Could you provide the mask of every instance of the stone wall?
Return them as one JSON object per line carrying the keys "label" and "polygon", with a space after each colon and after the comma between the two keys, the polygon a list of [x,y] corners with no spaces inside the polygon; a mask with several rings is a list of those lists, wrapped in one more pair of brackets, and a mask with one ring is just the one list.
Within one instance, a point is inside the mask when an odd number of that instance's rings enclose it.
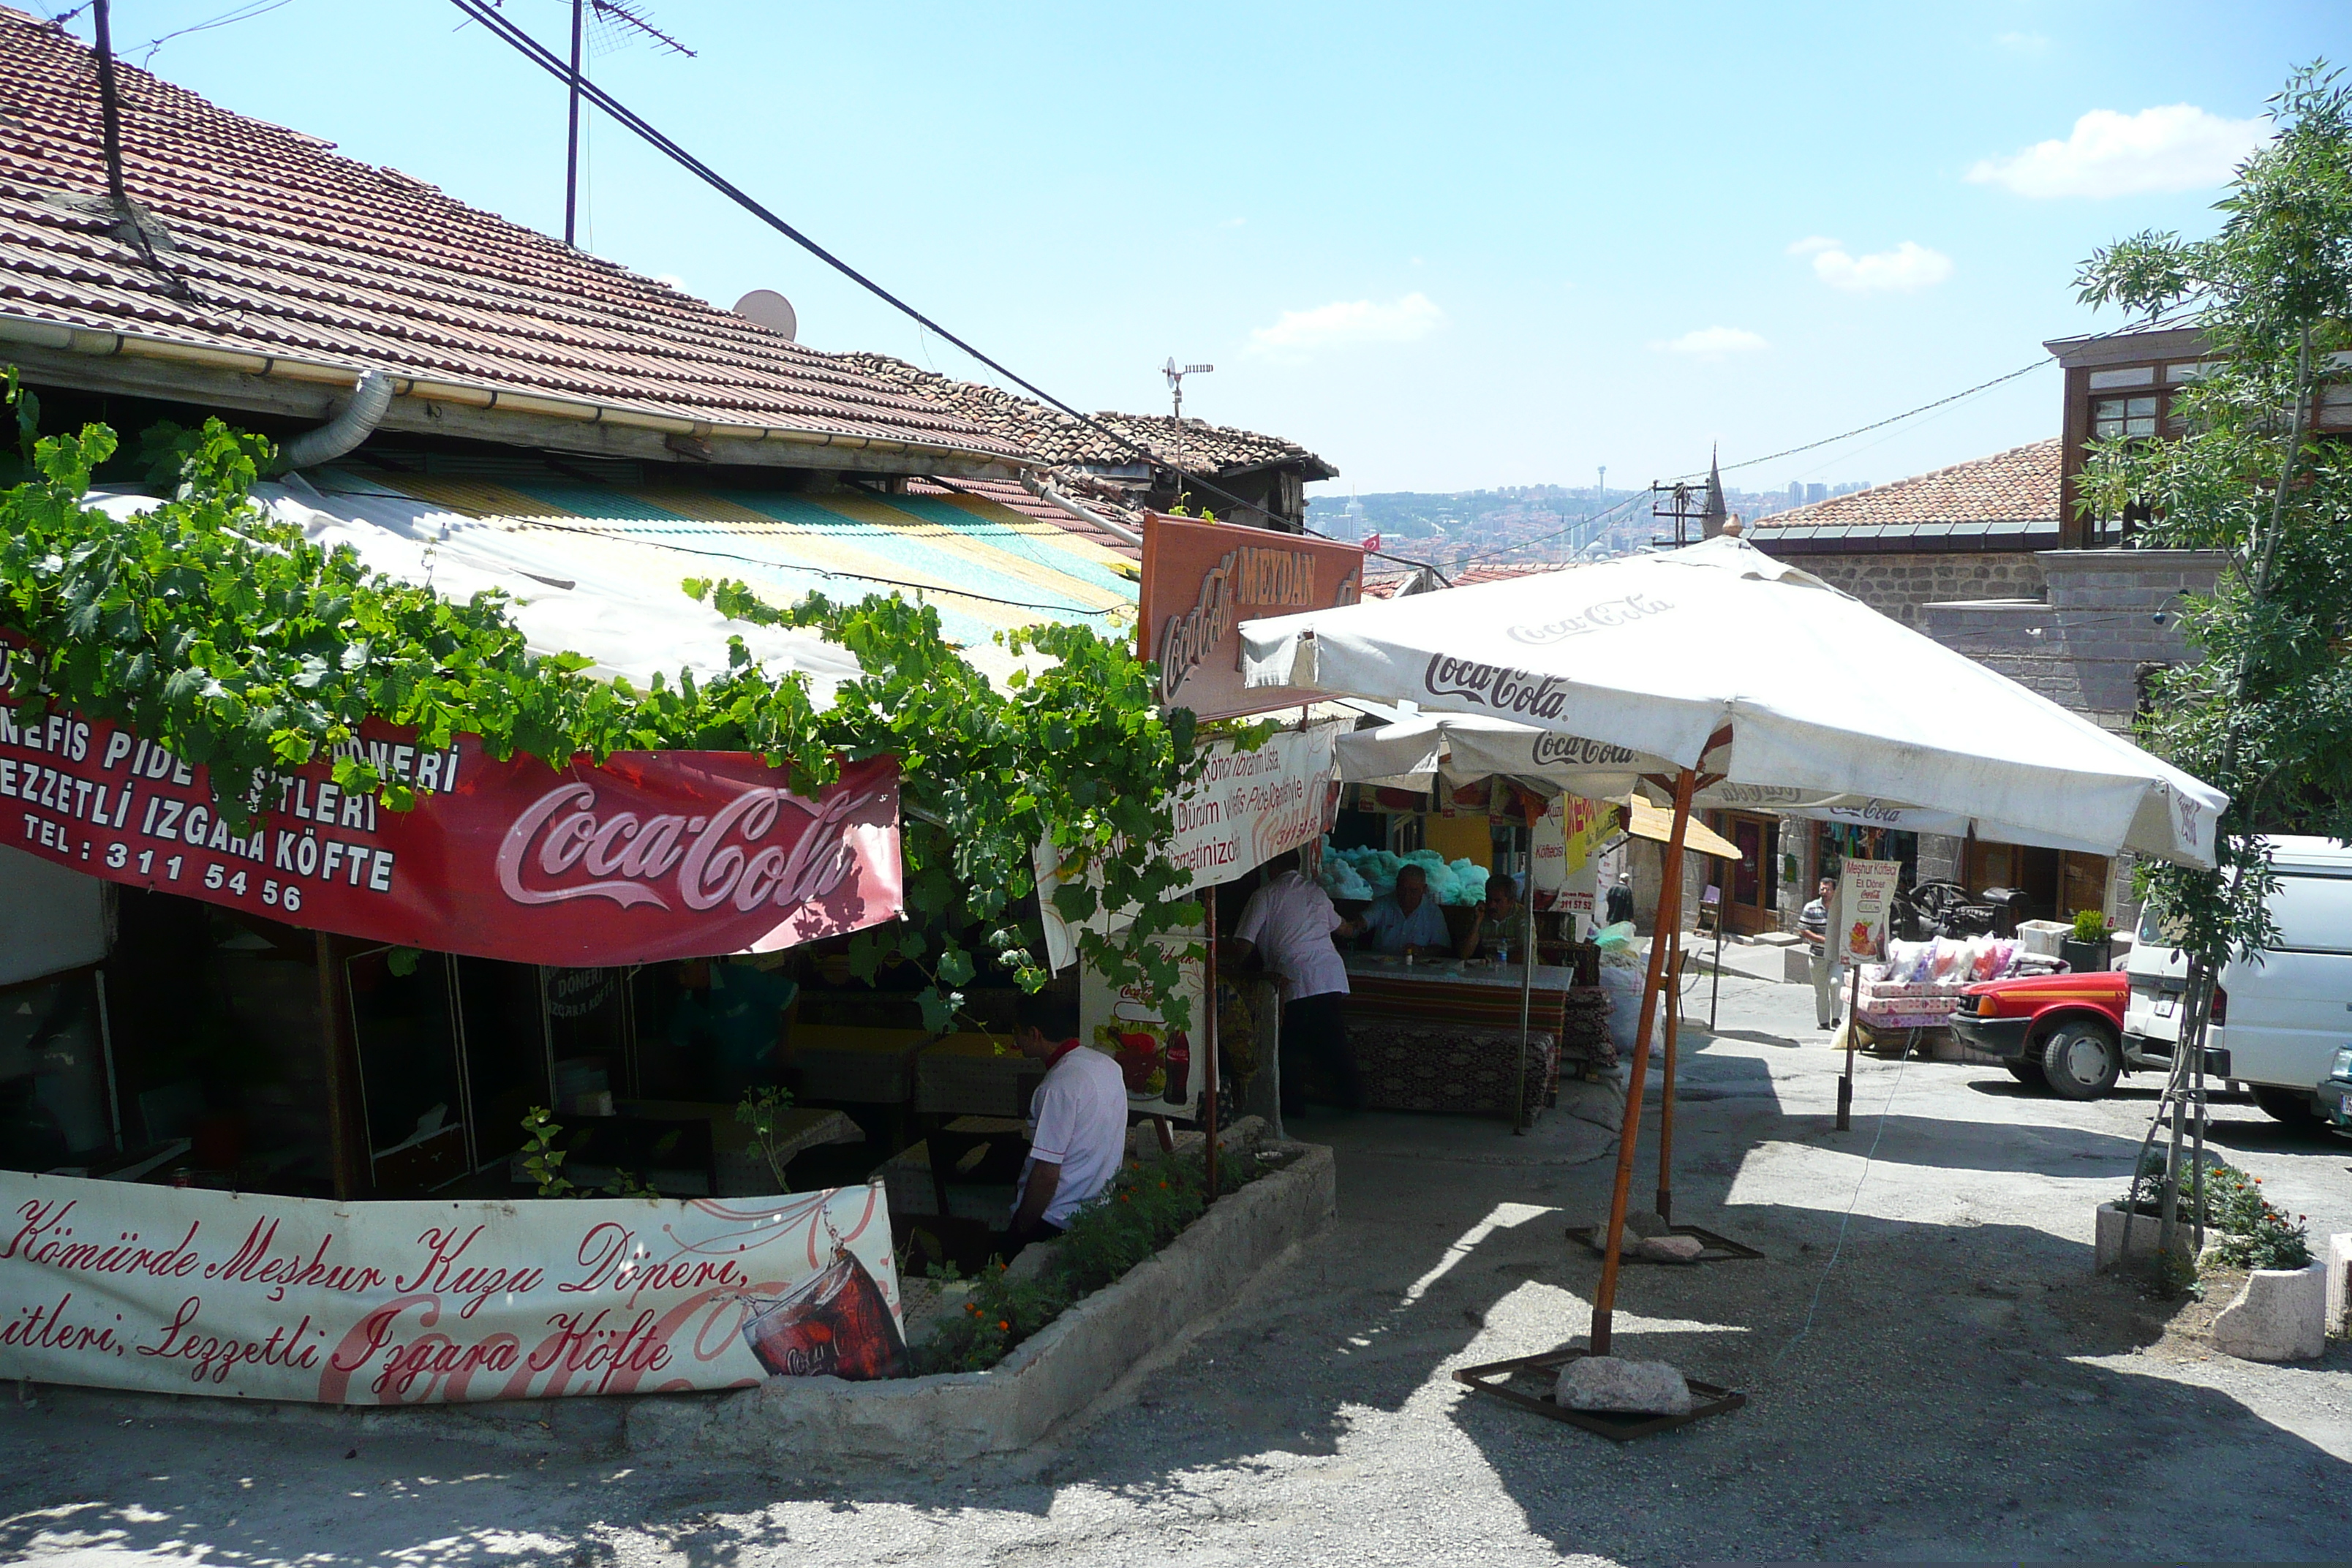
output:
{"label": "stone wall", "polygon": [[[1952,600],[2039,599],[2044,591],[2044,563],[2059,552],[1861,552],[1828,554],[1790,554],[1781,558],[1864,601],[1876,610],[1920,630],[1924,611],[1928,605]],[[1754,536],[1759,546],[1770,552],[1769,528],[1759,528]]]}

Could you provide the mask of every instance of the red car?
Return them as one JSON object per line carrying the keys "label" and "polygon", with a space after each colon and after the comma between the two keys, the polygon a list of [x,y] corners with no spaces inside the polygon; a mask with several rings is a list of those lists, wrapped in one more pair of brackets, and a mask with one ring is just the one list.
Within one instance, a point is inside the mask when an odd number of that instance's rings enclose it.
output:
{"label": "red car", "polygon": [[1968,1045],[2000,1058],[2007,1070],[2023,1084],[2045,1086],[2064,1099],[2097,1100],[2110,1089],[2128,1065],[2121,1028],[2128,993],[2128,976],[2120,971],[2098,971],[1975,983],[1966,988],[1951,1021],[1952,1031]]}

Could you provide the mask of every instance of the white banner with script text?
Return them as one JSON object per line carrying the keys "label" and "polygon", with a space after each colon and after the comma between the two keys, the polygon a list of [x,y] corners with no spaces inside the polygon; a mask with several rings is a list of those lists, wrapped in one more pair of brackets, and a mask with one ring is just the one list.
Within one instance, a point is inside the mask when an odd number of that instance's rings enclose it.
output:
{"label": "white banner with script text", "polygon": [[345,1203],[0,1172],[0,1377],[142,1390],[357,1405],[394,1405],[738,1387],[780,1373],[875,1377],[904,1372],[905,1355],[887,1205],[878,1184],[752,1199],[622,1199]]}

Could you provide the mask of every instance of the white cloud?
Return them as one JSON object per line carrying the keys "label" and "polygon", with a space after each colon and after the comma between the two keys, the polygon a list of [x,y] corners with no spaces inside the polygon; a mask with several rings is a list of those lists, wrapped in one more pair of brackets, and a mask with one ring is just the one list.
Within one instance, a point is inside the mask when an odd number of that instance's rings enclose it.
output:
{"label": "white cloud", "polygon": [[1996,35],[1994,41],[1998,47],[2017,54],[2032,57],[2037,57],[2046,52],[2050,46],[2050,38],[2038,33],[2010,31]]}
{"label": "white cloud", "polygon": [[2210,188],[2227,183],[2238,163],[2271,135],[2266,119],[2228,120],[2187,103],[2144,110],[2132,116],[2100,109],[2080,116],[2068,140],[2041,142],[2010,157],[1981,160],[1967,171],[1969,183],[2000,184],[2028,197],[2105,197],[2152,192],[2177,192]]}
{"label": "white cloud", "polygon": [[1229,229],[1241,227],[1246,225],[1247,219],[1244,216],[1234,216],[1221,221],[1217,226]]}
{"label": "white cloud", "polygon": [[1759,351],[1769,346],[1765,338],[1751,331],[1717,325],[1688,331],[1675,339],[1654,342],[1650,345],[1654,350],[1706,357],[1720,357],[1729,353]]}
{"label": "white cloud", "polygon": [[1825,251],[1843,248],[1843,242],[1836,239],[1816,235],[1804,237],[1790,243],[1786,248],[1785,253],[1791,256],[1805,256]]}
{"label": "white cloud", "polygon": [[1444,323],[1446,317],[1441,308],[1418,290],[1387,304],[1370,300],[1339,301],[1307,310],[1285,311],[1275,324],[1252,331],[1252,351],[1297,353],[1318,349],[1368,343],[1396,343],[1418,341]]}
{"label": "white cloud", "polygon": [[1907,239],[1891,250],[1855,257],[1838,247],[1820,248],[1811,253],[1815,275],[1831,286],[1853,292],[1890,291],[1913,291],[1937,284],[1950,276],[1954,266],[1948,256]]}

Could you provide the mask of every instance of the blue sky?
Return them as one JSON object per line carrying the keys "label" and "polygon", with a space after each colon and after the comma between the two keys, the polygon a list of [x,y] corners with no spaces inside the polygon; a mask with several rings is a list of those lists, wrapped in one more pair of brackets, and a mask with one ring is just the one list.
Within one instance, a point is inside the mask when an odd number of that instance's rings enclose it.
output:
{"label": "blue sky", "polygon": [[[622,49],[593,62],[604,86],[806,230],[1018,371],[1081,407],[1164,408],[1163,358],[1215,363],[1188,388],[1187,413],[1299,439],[1343,470],[1325,492],[1589,482],[1601,463],[1617,488],[1701,466],[1717,439],[1727,465],[1850,428],[2034,363],[2044,338],[2111,325],[2073,302],[2074,267],[2100,243],[2147,227],[2210,233],[2219,176],[2293,62],[2352,57],[2352,9],[2339,4],[1489,5],[764,4],[641,0],[698,58]],[[152,68],[237,110],[307,130],[530,226],[561,232],[562,89],[440,0],[289,0],[266,16],[168,41]],[[955,374],[986,374],[603,122],[592,134],[592,248],[723,304],[763,285],[791,296],[813,346],[879,350]],[[1883,481],[2057,432],[2058,375],[2047,367],[1931,417],[1726,477],[1744,489],[1809,479]],[[233,0],[115,0],[117,46],[135,62],[148,38],[229,12]],[[568,0],[505,0],[508,14],[552,42],[568,27]],[[68,0],[14,0],[54,15]]]}

